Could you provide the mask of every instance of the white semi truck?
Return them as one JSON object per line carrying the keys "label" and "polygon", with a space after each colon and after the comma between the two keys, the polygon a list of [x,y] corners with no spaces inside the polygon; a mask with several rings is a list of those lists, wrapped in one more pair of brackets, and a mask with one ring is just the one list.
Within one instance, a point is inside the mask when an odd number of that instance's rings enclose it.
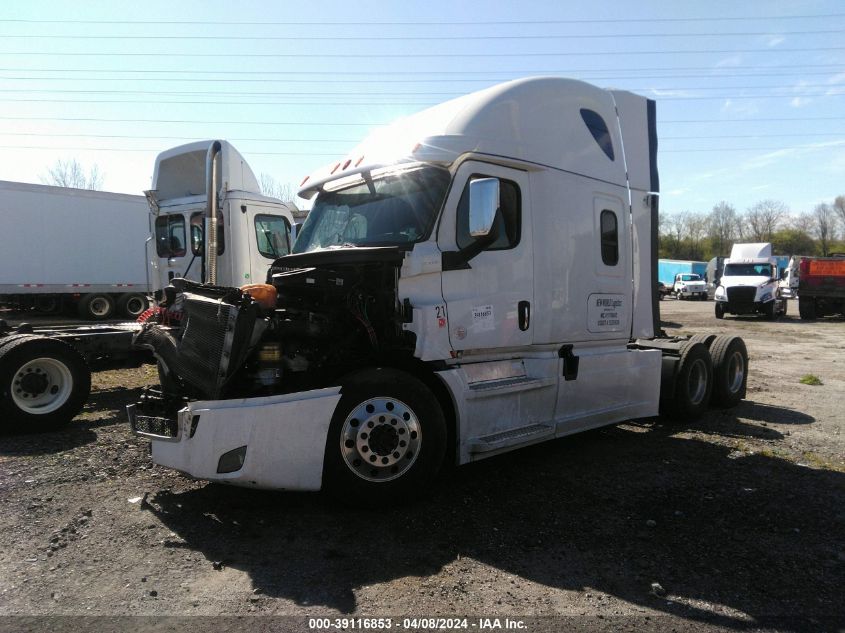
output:
{"label": "white semi truck", "polygon": [[[218,283],[241,284],[257,276],[263,280],[271,263],[291,250],[292,206],[262,195],[256,177],[242,156],[226,141],[202,141],[167,150],[157,157],[151,190],[144,197],[80,192],[78,197],[88,203],[93,199],[112,205],[97,214],[99,224],[87,228],[103,238],[83,248],[70,240],[54,242],[54,229],[36,208],[32,215],[40,221],[12,235],[0,231],[0,239],[21,242],[36,250],[40,238],[47,234],[56,249],[43,267],[56,269],[55,275],[66,274],[67,261],[87,260],[96,264],[95,269],[100,276],[126,269],[129,261],[159,298],[173,277],[201,279],[212,258]],[[151,360],[150,352],[132,346],[132,338],[142,327],[137,323],[36,327],[26,324],[13,328],[0,319],[0,431],[31,432],[54,428],[71,420],[86,402],[90,386],[90,369],[99,365],[125,366]],[[162,314],[157,306],[140,316],[164,325],[179,314]],[[216,248],[209,254],[204,235],[216,214]],[[52,195],[67,205],[68,193],[59,191]],[[79,226],[71,232],[68,228],[67,236],[79,235]],[[114,210],[116,198],[125,206]],[[61,216],[59,204],[50,210]],[[79,219],[80,213],[67,213],[69,217]],[[132,317],[144,310],[135,307]]]}
{"label": "white semi truck", "polygon": [[787,313],[787,300],[781,296],[779,285],[780,279],[776,258],[772,256],[772,247],[770,243],[746,243],[733,245],[730,256],[725,262],[719,285],[714,294],[716,319],[722,319],[726,313],[739,315],[758,314],[770,320]]}
{"label": "white semi truck", "polygon": [[346,157],[307,178],[299,194],[314,201],[291,254],[274,261],[264,286],[240,289],[173,279],[168,309],[183,312],[179,331],[149,324],[135,339],[158,357],[164,384],[127,408],[134,433],[151,438],[153,461],[199,478],[243,486],[295,490],[327,489],[354,503],[380,503],[403,498],[426,486],[446,461],[462,464],[572,433],[669,410],[681,420],[699,415],[708,405],[733,406],[746,394],[747,352],[738,337],[661,338],[656,296],[658,174],[654,102],[628,92],[603,90],[582,82],[557,78],[532,78],[505,83],[425,110],[366,140]]}
{"label": "white semi truck", "polygon": [[4,181],[0,183],[0,304],[24,310],[33,309],[42,313],[56,313],[68,308],[85,319],[100,320],[116,316],[135,319],[146,309],[150,285],[146,267],[145,242],[150,236],[150,216],[144,196]]}

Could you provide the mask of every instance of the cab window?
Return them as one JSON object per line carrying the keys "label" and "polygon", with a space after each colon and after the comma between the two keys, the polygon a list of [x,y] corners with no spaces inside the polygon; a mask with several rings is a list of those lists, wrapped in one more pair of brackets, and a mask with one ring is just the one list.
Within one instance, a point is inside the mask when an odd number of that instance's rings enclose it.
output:
{"label": "cab window", "polygon": [[[203,255],[204,245],[203,237],[205,213],[200,212],[192,215],[190,221],[191,247],[192,255],[199,256]],[[222,255],[225,249],[225,243],[223,221],[222,214],[218,214],[217,238],[218,242],[217,255]]]}
{"label": "cab window", "polygon": [[617,265],[619,257],[618,232],[618,223],[616,214],[612,211],[608,210],[603,210],[600,215],[601,249],[602,262],[608,266],[613,266]]}
{"label": "cab window", "polygon": [[156,244],[156,250],[159,257],[167,258],[184,256],[186,253],[185,221],[183,216],[178,214],[164,215],[157,217],[155,222]]}
{"label": "cab window", "polygon": [[270,259],[276,259],[290,253],[290,226],[286,218],[280,216],[259,214],[255,216],[254,223],[258,250],[261,255]]}
{"label": "cab window", "polygon": [[[498,236],[495,242],[485,250],[503,250],[513,248],[519,243],[521,226],[521,195],[518,185],[512,181],[500,179],[499,196],[500,207],[495,226],[498,230]],[[457,230],[456,241],[459,248],[465,248],[477,240],[469,232],[469,185],[472,180],[488,177],[481,175],[473,175],[468,181],[462,193],[457,210]]]}

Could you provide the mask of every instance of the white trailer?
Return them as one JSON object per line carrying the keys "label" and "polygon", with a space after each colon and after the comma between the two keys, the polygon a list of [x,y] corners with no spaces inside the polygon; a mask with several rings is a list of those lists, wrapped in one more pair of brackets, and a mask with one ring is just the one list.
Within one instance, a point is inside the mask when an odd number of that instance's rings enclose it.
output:
{"label": "white trailer", "polygon": [[401,499],[427,486],[445,461],[463,464],[550,439],[667,410],[680,420],[698,415],[709,405],[733,406],[746,394],[747,352],[738,337],[660,338],[657,296],[657,143],[654,102],[628,92],[603,90],[582,82],[557,78],[532,78],[505,83],[425,110],[368,139],[347,156],[306,179],[299,195],[315,200],[291,253],[275,261],[262,292],[175,280],[168,292],[184,315],[178,333],[148,326],[136,341],[154,351],[166,382],[127,410],[134,432],[151,439],[153,461],[196,477],[243,486],[297,490],[327,489],[351,502],[369,504]]}
{"label": "white trailer", "polygon": [[146,309],[150,286],[146,265],[145,244],[151,233],[149,210],[143,196],[13,182],[0,180],[0,303],[24,309],[35,309],[41,312],[58,312],[64,307],[71,307],[84,318],[105,319],[117,315],[134,319]]}

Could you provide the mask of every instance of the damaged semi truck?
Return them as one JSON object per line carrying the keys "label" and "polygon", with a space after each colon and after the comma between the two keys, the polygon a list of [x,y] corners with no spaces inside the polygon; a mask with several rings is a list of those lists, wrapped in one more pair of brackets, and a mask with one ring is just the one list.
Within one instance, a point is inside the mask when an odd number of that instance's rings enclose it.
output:
{"label": "damaged semi truck", "polygon": [[656,297],[658,175],[654,102],[628,92],[604,90],[579,81],[556,78],[531,78],[505,83],[422,111],[365,140],[342,160],[305,179],[299,194],[314,201],[291,254],[275,259],[264,283],[237,288],[213,283],[214,261],[206,262],[206,284],[175,278],[165,292],[164,314],[180,313],[179,327],[148,323],[135,339],[157,356],[163,383],[127,409],[134,433],[151,438],[152,461],[198,478],[245,486],[294,490],[327,489],[344,498],[379,503],[405,498],[426,487],[445,462],[462,464],[568,434],[670,410],[682,420],[697,416],[709,405],[732,406],[745,396],[748,357],[741,338],[727,336],[680,339],[661,337]]}

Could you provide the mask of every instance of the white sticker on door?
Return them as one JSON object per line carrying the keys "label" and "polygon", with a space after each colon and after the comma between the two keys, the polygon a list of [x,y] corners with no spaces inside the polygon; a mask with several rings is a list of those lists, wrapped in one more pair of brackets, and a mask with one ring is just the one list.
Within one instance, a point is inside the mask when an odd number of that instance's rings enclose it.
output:
{"label": "white sticker on door", "polygon": [[626,330],[628,319],[624,295],[612,294],[594,294],[589,296],[588,303],[587,329],[591,332],[616,332]]}
{"label": "white sticker on door", "polygon": [[495,323],[493,305],[486,305],[482,306],[476,306],[472,307],[472,317],[473,323],[472,328],[475,333],[480,332],[491,331],[495,329]]}

